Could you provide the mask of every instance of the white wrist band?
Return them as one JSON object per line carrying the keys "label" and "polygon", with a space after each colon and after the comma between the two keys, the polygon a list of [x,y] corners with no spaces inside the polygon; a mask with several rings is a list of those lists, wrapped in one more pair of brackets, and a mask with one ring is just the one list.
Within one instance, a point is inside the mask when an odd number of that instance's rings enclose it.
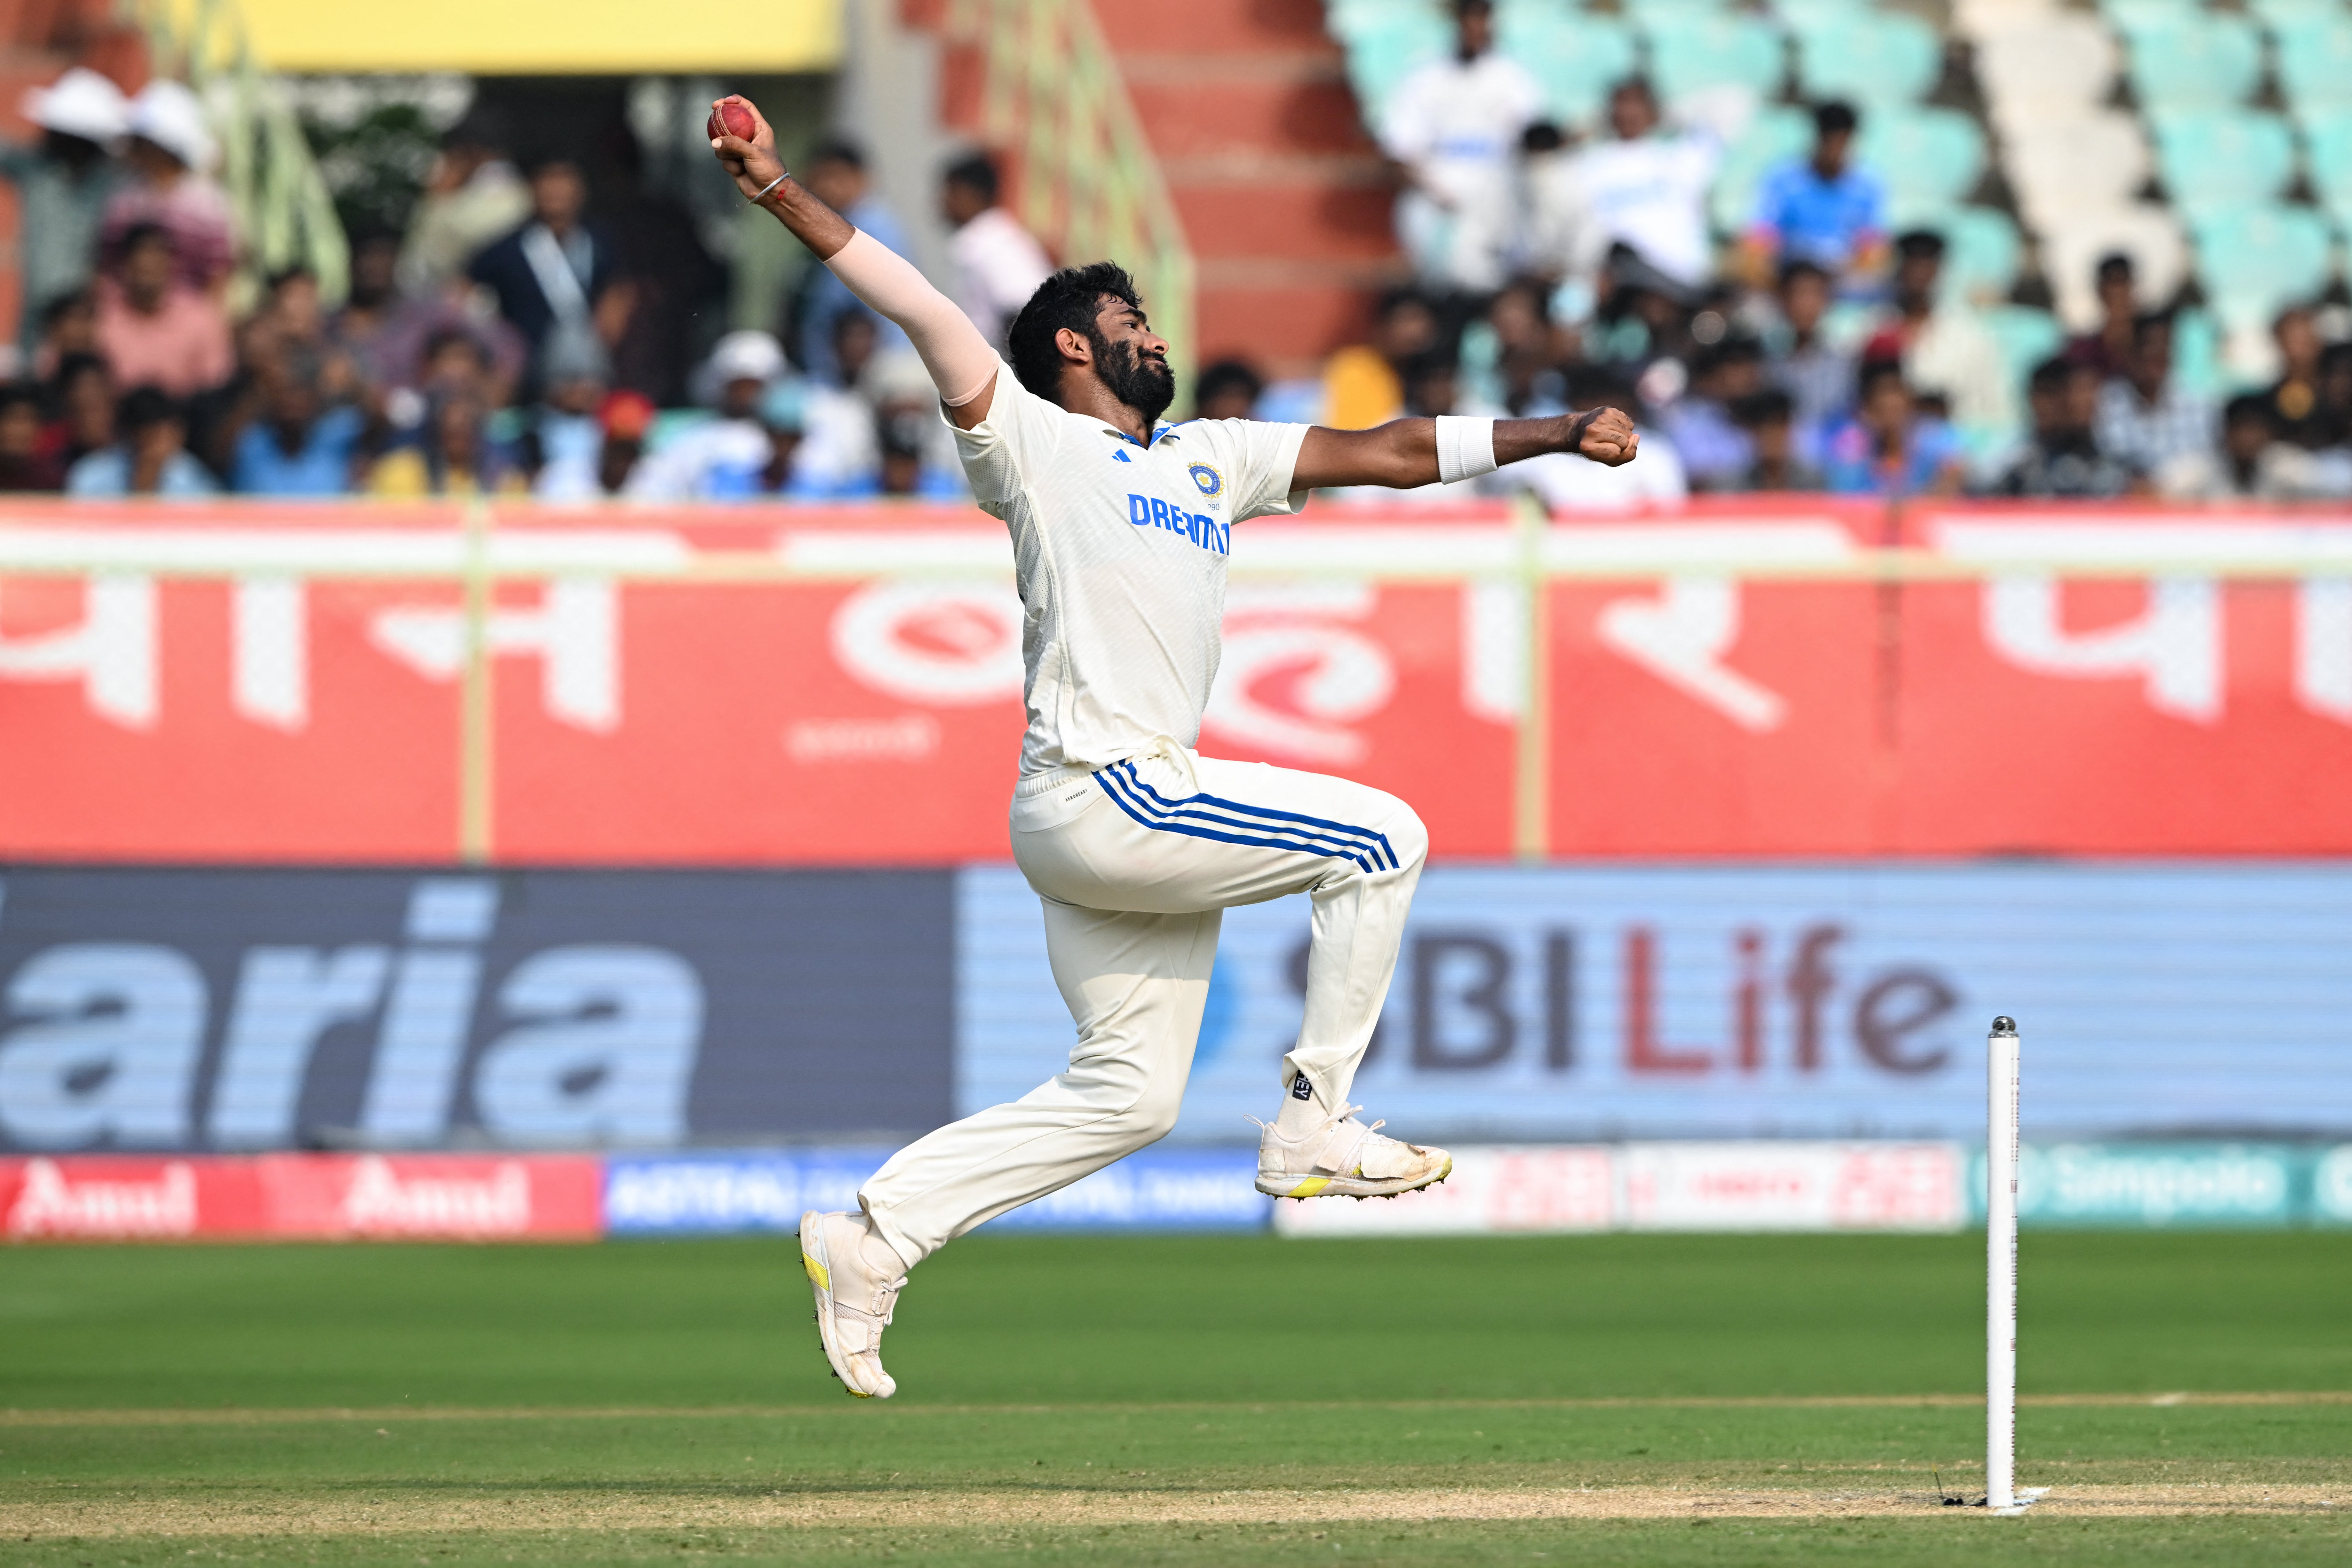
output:
{"label": "white wrist band", "polygon": [[1451,483],[1485,475],[1497,469],[1493,445],[1495,419],[1443,416],[1434,419],[1440,480]]}

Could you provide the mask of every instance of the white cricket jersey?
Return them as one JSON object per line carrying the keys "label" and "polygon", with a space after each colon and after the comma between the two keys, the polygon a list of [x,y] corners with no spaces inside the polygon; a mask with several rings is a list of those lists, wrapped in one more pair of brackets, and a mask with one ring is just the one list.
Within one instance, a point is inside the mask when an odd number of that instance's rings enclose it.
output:
{"label": "white cricket jersey", "polygon": [[1020,761],[1024,775],[1070,763],[1098,768],[1142,752],[1161,735],[1193,747],[1219,661],[1231,525],[1255,516],[1295,511],[1304,497],[1289,488],[1307,426],[1232,420],[1160,424],[1148,448],[1100,420],[1071,413],[1025,390],[1001,360],[989,416],[977,428],[955,432],[959,454],[981,509],[1006,522],[1013,544],[1024,627],[1027,727]]}

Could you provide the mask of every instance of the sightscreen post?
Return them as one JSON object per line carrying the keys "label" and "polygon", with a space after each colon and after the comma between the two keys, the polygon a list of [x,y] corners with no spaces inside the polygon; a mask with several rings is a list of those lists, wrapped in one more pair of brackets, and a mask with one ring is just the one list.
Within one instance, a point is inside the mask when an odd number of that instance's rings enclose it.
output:
{"label": "sightscreen post", "polygon": [[2003,1510],[2017,1507],[2014,1481],[2017,1295],[2017,1206],[2019,1167],[2020,1041],[2014,1020],[2005,1016],[1994,1019],[1988,1042],[1987,1202],[1987,1508]]}

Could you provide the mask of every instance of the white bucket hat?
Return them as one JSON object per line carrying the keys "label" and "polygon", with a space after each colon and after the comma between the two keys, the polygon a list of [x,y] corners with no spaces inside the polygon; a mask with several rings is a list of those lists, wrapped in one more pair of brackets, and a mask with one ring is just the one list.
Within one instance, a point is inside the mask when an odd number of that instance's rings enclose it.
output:
{"label": "white bucket hat", "polygon": [[764,384],[774,382],[785,370],[785,358],[778,341],[769,332],[756,330],[739,330],[723,336],[714,348],[707,368],[715,388],[738,380],[755,380]]}
{"label": "white bucket hat", "polygon": [[130,102],[110,79],[88,68],[75,67],[63,73],[50,85],[27,90],[20,103],[26,119],[40,128],[104,144],[116,140],[130,128]]}
{"label": "white bucket hat", "polygon": [[164,78],[151,81],[131,103],[128,132],[166,150],[192,170],[207,171],[213,160],[215,144],[207,125],[205,110],[194,92],[182,83]]}

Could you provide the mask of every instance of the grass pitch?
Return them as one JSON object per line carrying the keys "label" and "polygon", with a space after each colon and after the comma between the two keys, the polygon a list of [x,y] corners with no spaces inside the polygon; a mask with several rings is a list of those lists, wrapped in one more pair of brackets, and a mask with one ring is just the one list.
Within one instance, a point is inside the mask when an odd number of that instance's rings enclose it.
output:
{"label": "grass pitch", "polygon": [[747,1561],[1023,1563],[2344,1563],[2352,1550],[2352,1234],[2039,1235],[2022,1248],[2021,1481],[2053,1491],[2024,1519],[1991,1520],[1938,1500],[1981,1485],[1981,1237],[1674,1237],[1290,1243],[1266,1238],[971,1237],[916,1273],[888,1345],[899,1398],[851,1402],[825,1374],[790,1239],[547,1247],[14,1248],[0,1252],[0,1563]]}

